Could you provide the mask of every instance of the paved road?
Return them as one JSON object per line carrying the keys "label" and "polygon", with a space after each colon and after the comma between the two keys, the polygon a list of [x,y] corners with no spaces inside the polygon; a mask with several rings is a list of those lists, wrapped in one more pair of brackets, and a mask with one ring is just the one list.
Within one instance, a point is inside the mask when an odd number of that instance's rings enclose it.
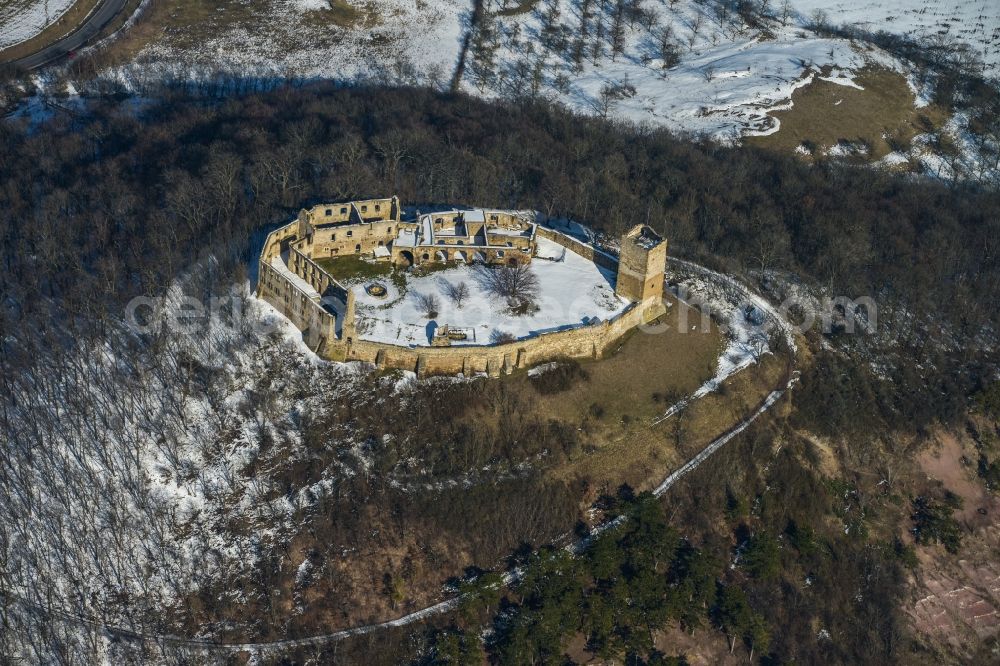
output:
{"label": "paved road", "polygon": [[127,0],[101,0],[99,5],[75,31],[58,41],[29,56],[13,61],[13,65],[25,70],[33,70],[63,58],[69,53],[75,51],[83,46],[94,37],[125,7]]}

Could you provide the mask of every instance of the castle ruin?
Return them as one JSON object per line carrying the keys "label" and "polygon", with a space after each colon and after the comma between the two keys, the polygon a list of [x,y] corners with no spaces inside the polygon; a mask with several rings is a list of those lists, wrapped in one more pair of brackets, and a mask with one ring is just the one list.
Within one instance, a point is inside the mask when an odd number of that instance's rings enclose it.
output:
{"label": "castle ruin", "polygon": [[[404,212],[397,197],[320,205],[302,210],[295,220],[267,235],[260,257],[257,295],[275,307],[299,328],[307,345],[324,359],[369,361],[381,367],[411,370],[421,374],[498,374],[560,358],[598,358],[628,330],[664,314],[663,295],[667,242],[647,226],[638,224],[621,238],[620,258],[535,222],[532,214],[486,209]],[[355,320],[355,293],[326,272],[315,260],[356,255],[370,262],[388,262],[400,270],[444,263],[502,265],[531,263],[539,238],[546,238],[617,276],[614,292],[632,303],[614,318],[588,322],[493,345],[476,339],[475,331],[443,325],[426,345],[394,345],[359,337]]]}

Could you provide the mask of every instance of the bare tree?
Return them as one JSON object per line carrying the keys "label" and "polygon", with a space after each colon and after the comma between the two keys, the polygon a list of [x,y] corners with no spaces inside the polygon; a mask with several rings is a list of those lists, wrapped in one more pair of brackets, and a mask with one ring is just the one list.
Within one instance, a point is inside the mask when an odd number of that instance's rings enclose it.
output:
{"label": "bare tree", "polygon": [[437,317],[440,309],[440,302],[436,294],[426,294],[418,292],[414,292],[414,299],[419,310],[426,318],[431,319]]}
{"label": "bare tree", "polygon": [[468,285],[464,282],[454,283],[443,281],[443,287],[445,295],[454,303],[456,307],[461,308],[464,302],[468,299],[470,292]]}
{"label": "bare tree", "polygon": [[490,334],[490,344],[503,344],[513,342],[518,338],[512,334],[495,328]]}
{"label": "bare tree", "polygon": [[783,27],[786,26],[790,18],[794,12],[794,10],[790,0],[783,0],[779,10],[779,19]]}
{"label": "bare tree", "polygon": [[817,32],[821,32],[828,29],[829,22],[828,15],[824,10],[816,8],[810,15],[808,27]]}
{"label": "bare tree", "polygon": [[769,350],[769,340],[767,334],[762,331],[754,331],[749,335],[748,339],[744,341],[740,341],[739,346],[741,350],[750,355],[755,363],[759,363],[764,354]]}
{"label": "bare tree", "polygon": [[625,49],[625,28],[624,24],[625,12],[625,4],[624,0],[618,0],[613,17],[611,28],[610,39],[612,61],[615,61],[619,55],[623,54]]}
{"label": "bare tree", "polygon": [[375,137],[372,141],[373,146],[383,161],[386,182],[393,188],[398,188],[397,177],[400,171],[400,167],[409,156],[409,152],[404,134],[396,129]]}
{"label": "bare tree", "polygon": [[538,294],[540,284],[537,276],[528,264],[515,264],[506,266],[493,266],[483,265],[477,268],[477,276],[484,288],[490,293],[504,299],[513,310],[526,310],[532,306]]}
{"label": "bare tree", "polygon": [[676,43],[672,25],[669,24],[659,31],[658,38],[658,49],[663,69],[666,70],[676,66],[680,61],[680,49],[677,43]]}
{"label": "bare tree", "polygon": [[699,33],[703,25],[704,17],[699,11],[689,23],[689,27],[691,32],[688,41],[689,50],[693,50],[695,44]]}
{"label": "bare tree", "polygon": [[615,102],[636,96],[636,89],[626,78],[620,81],[609,82],[602,86],[598,98],[592,102],[592,107],[603,117],[607,117]]}

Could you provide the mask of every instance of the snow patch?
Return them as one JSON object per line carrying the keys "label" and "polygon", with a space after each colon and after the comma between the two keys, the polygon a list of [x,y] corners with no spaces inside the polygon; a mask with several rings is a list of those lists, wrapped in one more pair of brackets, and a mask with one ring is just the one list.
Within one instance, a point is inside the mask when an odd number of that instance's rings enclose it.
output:
{"label": "snow patch", "polygon": [[42,32],[46,27],[59,20],[62,15],[74,4],[75,0],[8,0],[0,3],[0,50],[27,40]]}

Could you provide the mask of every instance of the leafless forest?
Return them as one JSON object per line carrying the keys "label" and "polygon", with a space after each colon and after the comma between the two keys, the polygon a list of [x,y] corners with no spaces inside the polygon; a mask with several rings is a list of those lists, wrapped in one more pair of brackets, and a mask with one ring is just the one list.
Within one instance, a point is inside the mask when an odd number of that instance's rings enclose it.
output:
{"label": "leafless forest", "polygon": [[[334,607],[322,619],[294,617],[312,588],[334,595],[337,553],[353,547],[361,555],[409,540],[420,529],[461,543],[482,564],[497,562],[525,542],[537,545],[575,524],[577,490],[510,473],[504,502],[440,490],[467,470],[494,464],[506,472],[533,456],[564,454],[580,446],[578,432],[518,418],[518,397],[488,384],[465,389],[470,410],[490,410],[497,427],[475,434],[454,420],[434,421],[435,405],[454,403],[447,383],[414,390],[395,387],[395,379],[314,363],[263,307],[248,298],[255,246],[264,228],[290,218],[308,201],[395,193],[414,203],[470,201],[576,218],[611,236],[641,219],[671,239],[671,252],[767,282],[767,273],[795,272],[832,293],[875,295],[906,313],[885,366],[886,383],[856,377],[879,410],[873,427],[918,428],[934,420],[954,422],[996,366],[989,353],[968,344],[996,327],[1000,287],[1000,197],[997,193],[937,182],[920,182],[829,164],[811,167],[771,154],[681,141],[667,133],[584,119],[534,101],[506,108],[422,90],[357,90],[319,84],[223,97],[179,92],[141,108],[95,100],[85,114],[58,114],[44,125],[0,123],[0,412],[0,595],[3,599],[0,653],[35,663],[85,663],[88,655],[107,654],[115,663],[151,659],[74,616],[137,632],[235,639],[274,638],[362,621],[381,610]],[[189,336],[162,326],[139,334],[125,325],[126,304],[135,296],[162,299],[169,314],[182,296],[223,299],[219,313]],[[816,392],[800,406],[800,421],[812,428],[833,418],[855,418],[845,386],[818,372],[805,378]],[[274,593],[288,548],[310,552],[299,582]],[[751,603],[781,598],[773,579],[763,576]],[[395,607],[401,582],[388,577],[380,603]],[[872,564],[852,550],[839,561],[854,572]],[[848,662],[868,645],[858,641],[835,656]],[[432,490],[407,495],[415,478]],[[307,545],[289,543],[304,531],[314,535]],[[531,285],[506,288],[516,297]],[[895,573],[878,584],[897,585]]]}

